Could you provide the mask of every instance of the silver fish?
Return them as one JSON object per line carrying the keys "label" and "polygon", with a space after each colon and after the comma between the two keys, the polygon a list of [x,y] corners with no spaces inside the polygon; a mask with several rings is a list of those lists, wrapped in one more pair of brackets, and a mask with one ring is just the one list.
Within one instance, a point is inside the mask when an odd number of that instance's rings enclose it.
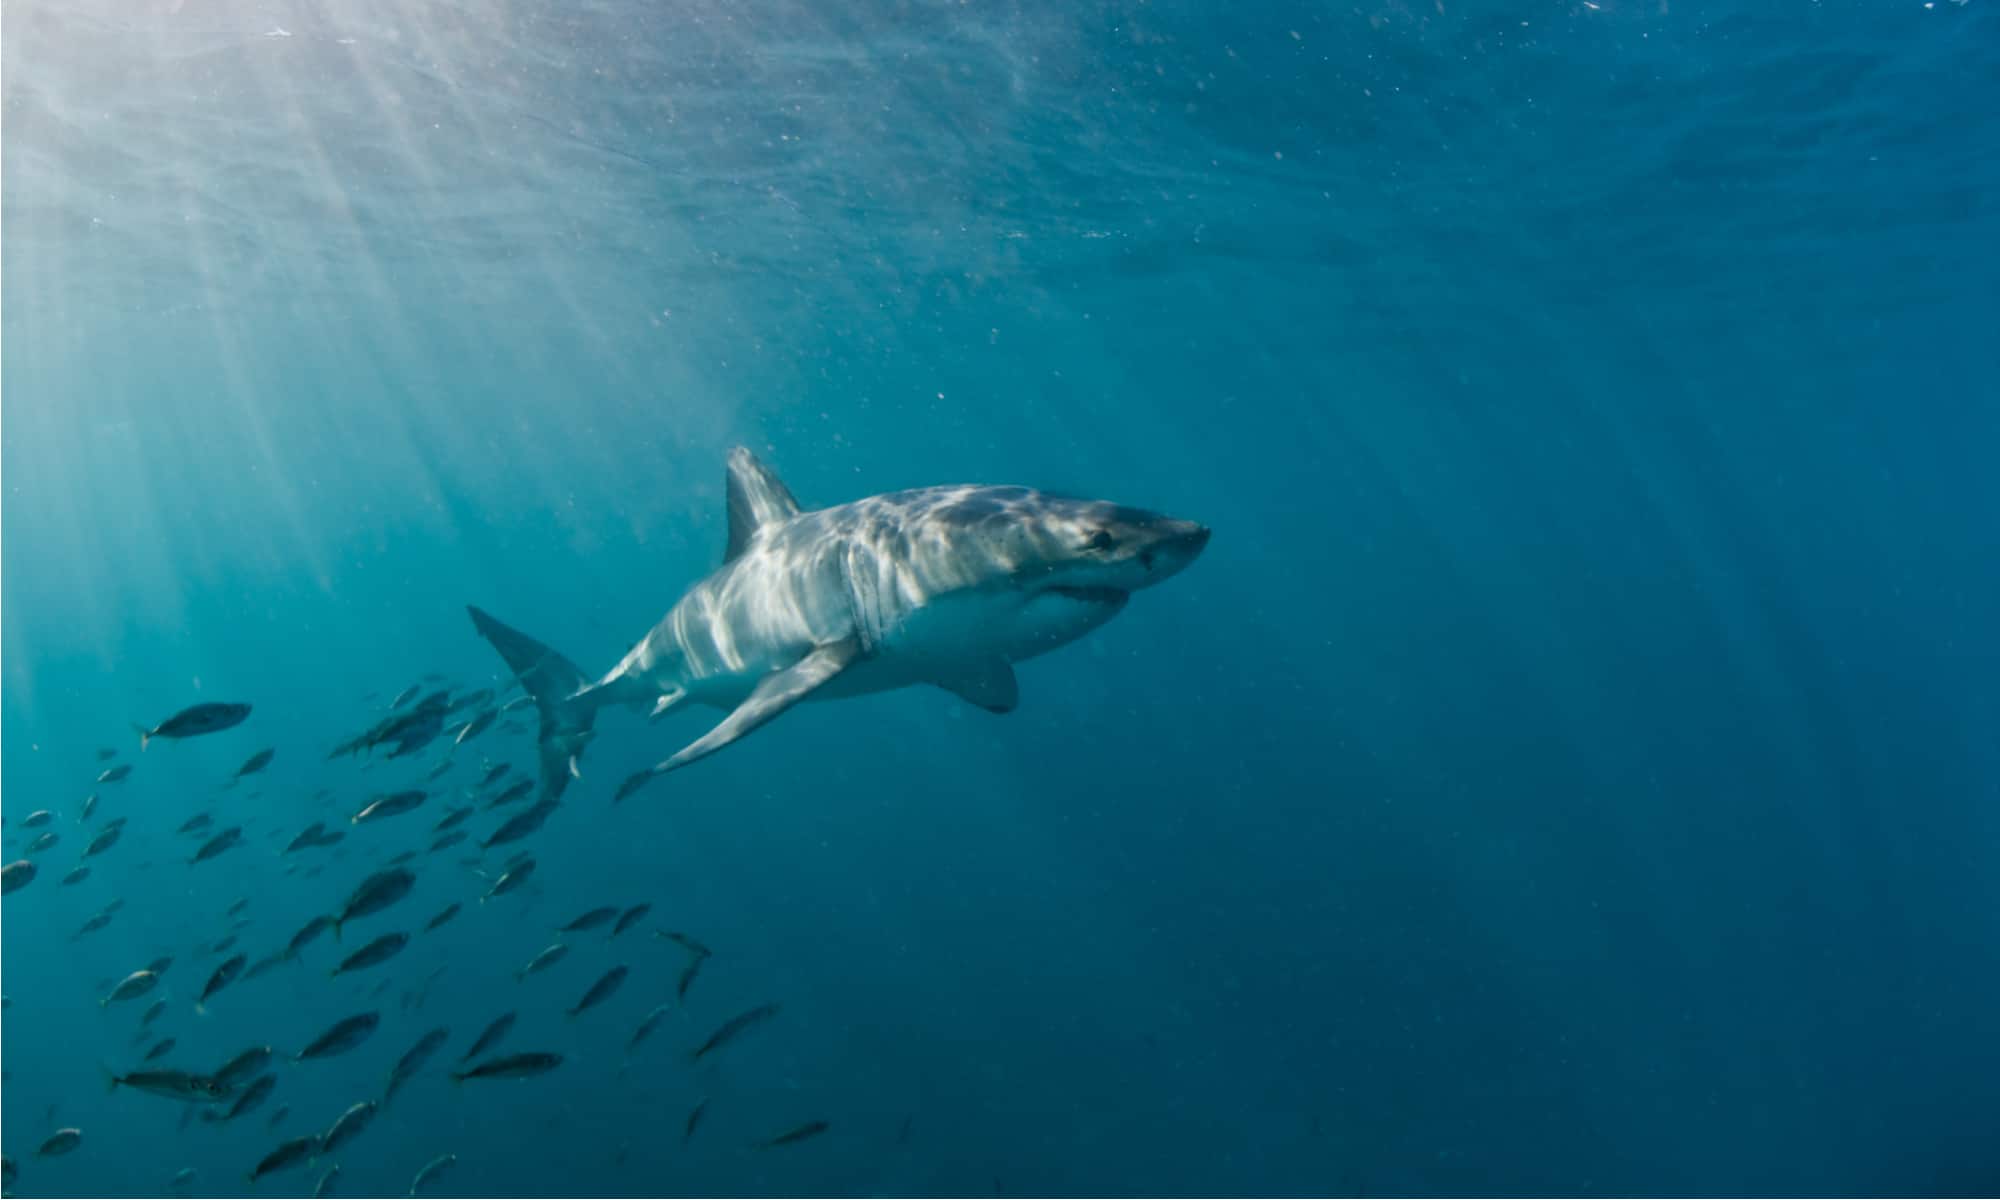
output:
{"label": "silver fish", "polygon": [[208,839],[189,861],[191,865],[212,859],[239,844],[242,840],[242,830],[240,825],[226,829]]}
{"label": "silver fish", "polygon": [[367,1039],[381,1022],[379,1012],[370,1011],[342,1019],[324,1032],[295,1057],[295,1061],[327,1057],[350,1051]]}
{"label": "silver fish", "polygon": [[231,1087],[260,1073],[275,1057],[274,1049],[269,1044],[251,1047],[237,1054],[210,1077],[227,1087]]}
{"label": "silver fish", "polygon": [[685,1000],[687,994],[708,956],[704,955],[692,958],[685,966],[678,979],[676,994],[677,1000]]}
{"label": "silver fish", "polygon": [[659,939],[673,941],[698,958],[712,957],[712,951],[702,943],[680,932],[667,930],[655,930],[654,936]]}
{"label": "silver fish", "polygon": [[237,979],[247,964],[247,956],[243,954],[236,954],[220,964],[211,975],[197,1001],[195,1007],[197,1012],[205,1012],[207,1001]]}
{"label": "silver fish", "polygon": [[100,1000],[100,1008],[111,1003],[131,999],[149,992],[158,982],[158,975],[149,970],[141,969],[130,974],[116,984],[105,997]]}
{"label": "silver fish", "polygon": [[568,1010],[568,1016],[572,1018],[606,1000],[620,988],[629,972],[627,967],[620,965],[610,969],[592,985],[575,1006]]}
{"label": "silver fish", "polygon": [[825,1133],[830,1127],[828,1122],[815,1119],[759,1143],[757,1148],[765,1149],[794,1144],[805,1141]]}
{"label": "silver fish", "polygon": [[248,1176],[249,1181],[253,1183],[265,1175],[309,1164],[317,1153],[320,1142],[319,1136],[307,1135],[284,1142],[258,1162]]}
{"label": "silver fish", "polygon": [[335,976],[381,964],[398,955],[408,943],[409,935],[402,932],[394,932],[376,938],[351,954],[329,972]]}
{"label": "silver fish", "polygon": [[500,714],[498,709],[485,709],[461,727],[454,738],[454,745],[462,745],[478,736],[492,726]]}
{"label": "silver fish", "polygon": [[487,801],[486,807],[490,809],[500,807],[524,798],[533,790],[535,783],[531,780],[523,779],[516,782]]}
{"label": "silver fish", "polygon": [[239,767],[232,778],[232,783],[245,777],[262,772],[274,759],[276,750],[269,748],[256,752]]}
{"label": "silver fish", "polygon": [[532,875],[535,869],[535,862],[531,859],[509,870],[498,879],[487,893],[480,898],[482,902],[504,895],[516,889]]}
{"label": "silver fish", "polygon": [[419,1170],[413,1179],[408,1193],[409,1197],[415,1197],[442,1172],[457,1161],[455,1154],[443,1154],[432,1160]]}
{"label": "silver fish", "polygon": [[467,693],[451,700],[447,707],[446,712],[454,712],[483,705],[492,699],[494,694],[491,688],[482,688]]}
{"label": "silver fish", "polygon": [[269,1097],[275,1089],[277,1081],[275,1075],[266,1074],[257,1077],[241,1092],[222,1115],[211,1119],[223,1122],[231,1121],[260,1107]]}
{"label": "silver fish", "polygon": [[600,907],[581,914],[559,929],[563,933],[581,932],[601,926],[611,921],[619,915],[619,909],[615,907]]}
{"label": "silver fish", "polygon": [[332,927],[333,919],[322,914],[311,919],[292,936],[283,953],[286,958],[296,957],[302,949]]}
{"label": "silver fish", "polygon": [[517,1014],[511,1011],[501,1015],[488,1025],[476,1040],[472,1047],[462,1056],[460,1062],[470,1059],[491,1048],[503,1038],[516,1022]]}
{"label": "silver fish", "polygon": [[453,1079],[460,1081],[475,1079],[514,1078],[525,1078],[549,1072],[561,1064],[563,1055],[545,1052],[520,1052],[485,1061],[466,1070],[453,1073]]}
{"label": "silver fish", "polygon": [[630,1055],[648,1038],[660,1022],[671,1011],[672,1003],[663,1003],[652,1010],[644,1017],[628,1042],[626,1053]]}
{"label": "silver fish", "polygon": [[640,903],[629,908],[620,914],[614,926],[611,936],[616,937],[626,932],[640,921],[650,912],[652,905],[648,903]]}
{"label": "silver fish", "polygon": [[198,1103],[212,1103],[228,1097],[230,1089],[212,1078],[194,1075],[183,1070],[136,1071],[122,1076],[107,1073],[109,1085],[113,1090],[121,1086],[169,1098]]}
{"label": "silver fish", "polygon": [[542,801],[510,818],[499,827],[481,844],[482,848],[490,848],[518,841],[538,831],[558,807],[554,802]]}
{"label": "silver fish", "polygon": [[320,840],[324,833],[324,822],[314,821],[304,830],[294,837],[280,854],[289,854],[301,850],[314,847],[322,844]]}
{"label": "silver fish", "polygon": [[267,955],[249,965],[243,973],[242,980],[246,982],[270,971],[290,959],[284,951],[278,951]]}
{"label": "silver fish", "polygon": [[517,979],[524,979],[529,975],[545,970],[559,961],[568,953],[568,947],[562,943],[554,943],[539,953],[517,972]]}
{"label": "silver fish", "polygon": [[693,1059],[698,1060],[731,1041],[744,1032],[776,1015],[780,1008],[775,1004],[765,1004],[746,1011],[725,1022],[691,1055]]}
{"label": "silver fish", "polygon": [[443,1026],[429,1031],[398,1060],[390,1074],[381,1103],[385,1106],[397,1091],[414,1076],[445,1043],[449,1037],[449,1030]]}
{"label": "silver fish", "polygon": [[351,817],[350,822],[357,825],[410,812],[421,806],[426,794],[420,790],[410,789],[380,796]]}
{"label": "silver fish", "polygon": [[43,1141],[37,1151],[39,1157],[54,1157],[67,1154],[74,1150],[82,1141],[82,1131],[74,1126],[58,1130]]}
{"label": "silver fish", "polygon": [[5,865],[0,871],[0,895],[10,894],[24,887],[34,879],[37,873],[37,867],[30,861],[23,859]]}
{"label": "silver fish", "polygon": [[318,1153],[325,1155],[333,1153],[359,1135],[372,1121],[379,1110],[375,1101],[362,1101],[353,1105],[340,1116],[322,1137]]}
{"label": "silver fish", "polygon": [[357,887],[332,923],[332,928],[337,939],[344,923],[379,912],[405,897],[414,886],[415,874],[406,868],[398,867],[376,872],[368,877]]}
{"label": "silver fish", "polygon": [[122,835],[122,826],[112,825],[104,828],[94,835],[83,852],[83,858],[89,858],[101,853],[115,845]]}
{"label": "silver fish", "polygon": [[252,710],[249,704],[210,702],[193,705],[174,714],[149,730],[138,727],[142,752],[151,740],[157,738],[180,739],[210,734],[233,727],[246,719]]}

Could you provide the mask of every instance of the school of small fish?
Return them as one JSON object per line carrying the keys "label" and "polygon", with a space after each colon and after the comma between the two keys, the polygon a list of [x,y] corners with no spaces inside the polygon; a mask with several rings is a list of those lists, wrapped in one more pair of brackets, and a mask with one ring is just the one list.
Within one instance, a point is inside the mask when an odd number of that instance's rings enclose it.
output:
{"label": "school of small fish", "polygon": [[[538,894],[540,866],[528,842],[561,810],[555,798],[541,798],[479,833],[483,814],[527,799],[538,787],[505,762],[481,762],[476,783],[442,787],[467,744],[527,732],[507,715],[529,701],[484,687],[457,694],[438,676],[403,690],[327,756],[280,754],[277,747],[252,748],[210,796],[151,821],[170,835],[129,837],[126,816],[96,817],[142,787],[116,749],[98,749],[89,771],[96,787],[79,805],[80,845],[62,840],[55,810],[37,809],[3,829],[10,850],[27,843],[0,871],[10,909],[52,886],[111,896],[69,937],[85,954],[125,904],[119,881],[136,886],[132,872],[229,872],[212,860],[266,846],[286,886],[311,889],[323,911],[260,945],[255,895],[236,898],[195,945],[167,946],[149,962],[108,969],[86,1001],[130,1034],[126,1062],[99,1064],[102,1085],[138,1104],[177,1101],[183,1137],[204,1127],[248,1140],[241,1173],[245,1183],[294,1172],[315,1195],[332,1195],[346,1161],[368,1153],[399,1092],[427,1074],[479,1090],[560,1072],[566,1055],[553,1048],[566,1024],[616,1020],[646,974],[672,980],[672,993],[647,997],[626,1041],[620,1074],[676,1013],[684,1051],[676,1058],[655,1054],[648,1071],[691,1070],[781,1014],[774,1001],[698,1017],[688,1003],[697,977],[714,952],[688,933],[657,927],[648,941],[624,937],[653,913],[653,902],[619,897],[558,922],[524,920],[521,893]],[[188,1022],[225,1019],[252,1044],[261,1012],[256,981],[311,958],[322,987],[351,990],[353,1011],[294,1045],[251,1044],[223,1063],[187,1061]],[[488,924],[476,944],[508,958],[522,1000],[500,998],[499,1010],[444,1023],[417,1017],[433,981],[451,968],[435,932],[454,919]],[[320,819],[302,821],[251,791],[292,763],[411,758],[441,746],[420,787],[319,789]],[[380,1093],[360,1096],[310,1130],[290,1125],[291,1105],[279,1102],[260,1126],[240,1120],[286,1093],[288,1079],[326,1058],[381,1055]],[[34,1138],[31,1164],[3,1156],[8,1195],[45,1160],[115,1153],[129,1169],[131,1148],[51,1121],[37,1136],[14,1122],[6,1135]],[[251,720],[251,704],[206,702],[137,729],[140,747],[234,731]],[[829,1122],[793,1113],[741,1147],[753,1152],[797,1145],[827,1133]],[[425,1194],[472,1147],[441,1147],[409,1179],[408,1194]],[[192,1167],[161,1160],[158,1190],[176,1195],[210,1191]],[[705,1095],[689,1111],[661,1120],[689,1141],[710,1111]],[[422,883],[434,900],[457,893],[426,919],[403,903]],[[595,972],[567,984],[530,977],[573,975],[572,952],[600,960]],[[621,952],[667,959],[636,975],[630,963],[602,959]],[[402,1005],[391,1014],[376,999],[399,984]],[[53,862],[62,845],[76,846],[71,863]],[[76,1086],[92,1082],[86,1057]]]}

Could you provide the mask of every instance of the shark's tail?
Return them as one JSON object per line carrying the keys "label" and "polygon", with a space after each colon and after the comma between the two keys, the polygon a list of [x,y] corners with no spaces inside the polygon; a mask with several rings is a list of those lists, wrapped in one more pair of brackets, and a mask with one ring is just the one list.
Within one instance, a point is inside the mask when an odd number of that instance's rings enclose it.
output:
{"label": "shark's tail", "polygon": [[572,662],[543,644],[502,623],[474,605],[467,608],[476,629],[502,656],[536,706],[540,721],[538,744],[542,793],[550,801],[558,798],[575,772],[577,763],[591,735],[594,718],[604,699],[591,691],[590,682]]}

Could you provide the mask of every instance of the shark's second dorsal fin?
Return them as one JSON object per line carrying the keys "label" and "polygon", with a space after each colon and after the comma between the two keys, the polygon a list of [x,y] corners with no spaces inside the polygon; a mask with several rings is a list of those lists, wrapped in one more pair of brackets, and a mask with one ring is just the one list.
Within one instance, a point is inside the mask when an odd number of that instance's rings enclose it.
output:
{"label": "shark's second dorsal fin", "polygon": [[727,460],[728,541],[723,561],[731,561],[740,555],[758,528],[767,523],[787,520],[799,514],[799,505],[785,484],[746,448],[737,447],[730,451]]}

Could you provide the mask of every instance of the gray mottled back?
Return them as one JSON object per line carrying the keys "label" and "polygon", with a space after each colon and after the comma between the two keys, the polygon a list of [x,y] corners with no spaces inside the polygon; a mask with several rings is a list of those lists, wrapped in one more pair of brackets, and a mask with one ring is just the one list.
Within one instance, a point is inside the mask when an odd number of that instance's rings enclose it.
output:
{"label": "gray mottled back", "polygon": [[722,567],[694,587],[619,666],[622,673],[688,679],[784,666],[816,645],[856,635],[866,651],[886,645],[909,614],[950,594],[1016,587],[1069,564],[1094,531],[1109,522],[1149,519],[1151,515],[1105,502],[1065,498],[1018,486],[951,485],[888,493],[759,525]]}

